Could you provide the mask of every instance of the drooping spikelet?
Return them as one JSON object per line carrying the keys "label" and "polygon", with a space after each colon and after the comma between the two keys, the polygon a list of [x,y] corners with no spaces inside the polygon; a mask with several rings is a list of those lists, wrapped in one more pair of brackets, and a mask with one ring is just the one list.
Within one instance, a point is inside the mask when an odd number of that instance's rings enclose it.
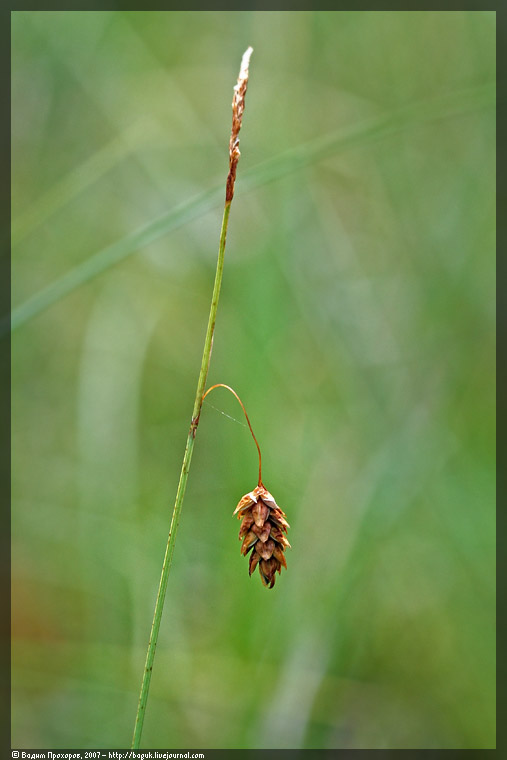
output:
{"label": "drooping spikelet", "polygon": [[245,556],[252,550],[249,562],[249,576],[258,564],[263,585],[271,588],[275,585],[276,571],[281,572],[281,566],[287,567],[284,552],[290,545],[285,535],[289,526],[285,514],[276,503],[273,497],[261,484],[251,492],[242,497],[234,512],[242,521],[238,538],[243,541],[241,549],[241,553]]}

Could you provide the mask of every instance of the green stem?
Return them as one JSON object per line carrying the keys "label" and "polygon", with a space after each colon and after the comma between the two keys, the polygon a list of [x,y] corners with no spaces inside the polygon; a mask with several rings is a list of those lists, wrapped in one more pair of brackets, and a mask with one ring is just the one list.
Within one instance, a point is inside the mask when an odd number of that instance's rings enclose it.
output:
{"label": "green stem", "polygon": [[205,386],[210,362],[215,324],[223,272],[226,238],[231,199],[225,205],[222,222],[217,265],[209,317],[200,371],[192,415],[171,522],[158,591],[151,630],[137,711],[135,726],[131,748],[139,749],[152,673],[153,664],[160,626],[170,567],[174,550],[176,534],[185,493],[199,419],[202,405]]}

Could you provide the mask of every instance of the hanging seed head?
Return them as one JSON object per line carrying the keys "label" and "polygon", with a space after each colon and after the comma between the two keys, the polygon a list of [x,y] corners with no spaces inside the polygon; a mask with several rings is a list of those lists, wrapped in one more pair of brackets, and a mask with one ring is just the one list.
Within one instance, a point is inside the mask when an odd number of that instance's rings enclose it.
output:
{"label": "hanging seed head", "polygon": [[271,588],[275,585],[276,572],[281,573],[282,564],[286,569],[285,548],[290,546],[285,534],[290,526],[286,520],[286,515],[276,503],[273,496],[260,484],[251,492],[242,497],[234,512],[242,520],[239,534],[239,538],[242,542],[241,552],[245,557],[251,551],[249,562],[249,576],[258,565],[263,585]]}
{"label": "hanging seed head", "polygon": [[250,46],[245,52],[242,58],[239,76],[236,84],[234,88],[234,94],[232,104],[232,111],[233,113],[231,134],[229,148],[229,172],[226,185],[226,202],[232,201],[233,196],[237,165],[240,157],[239,144],[239,133],[241,126],[245,102],[245,98],[248,82],[250,56],[254,49]]}

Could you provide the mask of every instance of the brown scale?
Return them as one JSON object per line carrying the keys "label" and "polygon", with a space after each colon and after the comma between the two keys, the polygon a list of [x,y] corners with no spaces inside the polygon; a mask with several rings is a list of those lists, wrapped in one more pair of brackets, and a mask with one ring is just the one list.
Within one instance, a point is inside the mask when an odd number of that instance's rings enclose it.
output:
{"label": "brown scale", "polygon": [[267,587],[271,588],[275,585],[276,571],[280,574],[282,565],[287,568],[285,557],[285,548],[291,546],[285,535],[289,526],[285,514],[276,503],[273,496],[261,484],[251,492],[242,497],[234,512],[242,520],[238,538],[242,541],[241,553],[245,556],[251,551],[249,562],[249,575],[258,565],[262,583]]}

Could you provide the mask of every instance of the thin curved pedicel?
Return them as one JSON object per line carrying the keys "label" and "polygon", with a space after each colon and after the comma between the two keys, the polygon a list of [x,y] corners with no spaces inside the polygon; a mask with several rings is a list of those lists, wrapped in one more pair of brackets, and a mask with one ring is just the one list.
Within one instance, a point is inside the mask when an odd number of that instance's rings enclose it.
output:
{"label": "thin curved pedicel", "polygon": [[230,386],[220,383],[210,387],[203,395],[203,401],[210,392],[218,387],[222,387],[230,391],[238,401],[244,413],[249,429],[257,447],[259,459],[259,471],[258,484],[253,490],[242,497],[233,513],[242,521],[239,533],[239,538],[242,542],[241,553],[245,556],[252,552],[249,559],[249,575],[258,567],[262,582],[267,588],[271,588],[275,585],[276,572],[281,573],[281,566],[287,568],[285,556],[285,549],[291,545],[286,537],[287,530],[290,526],[283,511],[278,505],[272,495],[264,486],[262,482],[262,460],[260,447],[254,433],[246,410],[239,396]]}

